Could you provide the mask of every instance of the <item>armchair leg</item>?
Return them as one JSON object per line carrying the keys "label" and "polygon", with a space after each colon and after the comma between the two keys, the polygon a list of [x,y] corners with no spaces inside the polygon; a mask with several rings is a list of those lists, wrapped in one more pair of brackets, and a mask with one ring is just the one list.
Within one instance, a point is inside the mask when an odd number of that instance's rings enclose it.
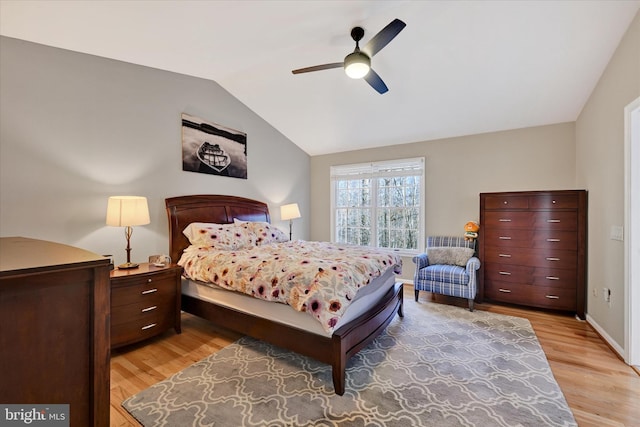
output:
{"label": "armchair leg", "polygon": [[419,295],[419,290],[415,289],[414,292],[415,296],[415,300],[417,303]]}
{"label": "armchair leg", "polygon": [[474,308],[474,299],[468,299],[468,303],[470,312],[473,312]]}

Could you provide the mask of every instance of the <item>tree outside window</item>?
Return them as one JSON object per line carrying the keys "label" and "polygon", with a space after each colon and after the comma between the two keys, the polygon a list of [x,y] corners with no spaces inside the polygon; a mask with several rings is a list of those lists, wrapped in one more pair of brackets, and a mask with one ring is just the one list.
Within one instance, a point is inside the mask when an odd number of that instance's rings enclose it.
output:
{"label": "tree outside window", "polygon": [[423,196],[424,176],[424,158],[338,166],[331,167],[332,188],[333,234],[332,238],[335,242],[394,249],[413,254],[423,250],[424,222],[424,200]]}

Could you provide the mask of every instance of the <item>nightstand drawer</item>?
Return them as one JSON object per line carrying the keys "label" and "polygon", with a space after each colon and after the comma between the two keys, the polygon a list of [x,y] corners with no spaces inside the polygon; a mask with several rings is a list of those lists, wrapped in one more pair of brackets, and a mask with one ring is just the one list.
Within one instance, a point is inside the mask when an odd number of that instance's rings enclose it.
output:
{"label": "nightstand drawer", "polygon": [[111,338],[113,346],[119,346],[132,343],[149,338],[165,331],[173,326],[175,320],[171,312],[159,312],[147,318],[133,320],[122,324],[112,324],[111,329]]}
{"label": "nightstand drawer", "polygon": [[162,275],[144,276],[137,278],[130,278],[119,280],[112,285],[112,306],[128,305],[141,299],[155,300],[157,298],[165,298],[174,295],[176,291],[176,280],[175,275],[167,274]]}
{"label": "nightstand drawer", "polygon": [[[173,312],[176,306],[175,297],[158,299],[157,297],[155,301],[150,300],[143,303],[135,303],[127,305],[123,305],[112,308],[111,317],[111,321],[112,325],[117,325],[143,319],[149,319],[158,314],[158,313]],[[149,320],[149,322],[153,322],[153,320]]]}

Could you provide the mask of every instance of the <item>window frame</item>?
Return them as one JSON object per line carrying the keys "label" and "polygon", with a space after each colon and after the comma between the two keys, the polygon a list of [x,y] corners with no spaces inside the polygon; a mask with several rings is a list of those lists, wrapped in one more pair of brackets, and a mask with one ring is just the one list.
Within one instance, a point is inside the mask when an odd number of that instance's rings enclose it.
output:
{"label": "window frame", "polygon": [[370,215],[371,233],[371,241],[376,245],[378,241],[376,217],[378,209],[383,207],[378,205],[378,199],[377,183],[372,182],[380,178],[388,178],[402,176],[419,176],[420,182],[418,191],[419,195],[418,234],[417,249],[404,249],[384,248],[404,256],[414,256],[425,251],[425,208],[425,189],[426,185],[425,176],[425,157],[420,157],[410,158],[330,166],[330,213],[331,241],[336,243],[337,187],[337,182],[346,180],[371,179],[372,183]]}

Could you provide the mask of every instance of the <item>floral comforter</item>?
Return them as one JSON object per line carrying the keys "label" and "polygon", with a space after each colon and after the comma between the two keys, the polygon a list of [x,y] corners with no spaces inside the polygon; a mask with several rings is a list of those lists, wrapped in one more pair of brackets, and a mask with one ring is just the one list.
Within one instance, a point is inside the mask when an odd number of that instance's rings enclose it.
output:
{"label": "floral comforter", "polygon": [[357,291],[390,268],[396,273],[401,273],[402,260],[399,255],[392,252],[357,246],[299,240],[290,242],[269,244],[238,250],[218,250],[205,245],[192,245],[185,250],[179,262],[188,278],[203,282],[212,283],[224,288],[248,294],[261,299],[288,304],[296,310],[306,312],[318,320],[328,333],[332,333],[335,326],[353,299]]}

